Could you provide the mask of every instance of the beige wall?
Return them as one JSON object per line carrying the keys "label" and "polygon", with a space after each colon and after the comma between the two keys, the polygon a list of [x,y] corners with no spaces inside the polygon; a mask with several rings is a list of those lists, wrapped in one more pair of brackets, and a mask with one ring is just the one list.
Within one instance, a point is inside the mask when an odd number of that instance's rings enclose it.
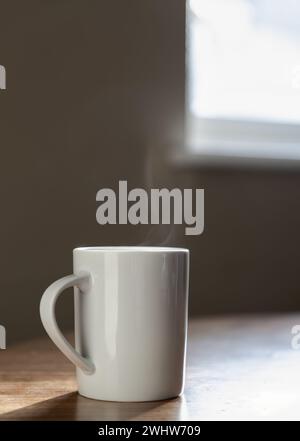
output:
{"label": "beige wall", "polygon": [[[295,172],[181,169],[174,169],[161,161],[162,145],[180,142],[183,131],[184,103],[184,22],[185,2],[181,0],[136,0],[111,2],[100,0],[25,1],[3,0],[1,4],[0,27],[0,63],[7,68],[7,90],[0,93],[0,119],[1,265],[0,323],[7,326],[8,341],[42,333],[38,315],[38,304],[42,292],[50,282],[72,270],[71,249],[77,245],[136,244],[146,241],[154,245],[168,239],[170,244],[184,244],[192,250],[191,294],[190,308],[192,313],[295,309],[300,307],[298,266],[300,259],[298,242],[300,175]],[[98,226],[95,219],[97,190],[103,187],[115,187],[120,179],[127,179],[130,187],[156,185],[206,188],[206,228],[204,236],[184,238],[183,229],[178,229],[169,236],[170,230],[128,226]],[[61,320],[68,326],[72,321],[71,294],[59,304]]]}

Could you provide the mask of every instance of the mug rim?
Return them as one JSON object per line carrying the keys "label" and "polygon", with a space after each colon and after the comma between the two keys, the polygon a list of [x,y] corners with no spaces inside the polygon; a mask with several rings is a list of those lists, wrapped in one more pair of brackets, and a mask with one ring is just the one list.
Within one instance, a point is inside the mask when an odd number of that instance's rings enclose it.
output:
{"label": "mug rim", "polygon": [[185,248],[177,247],[171,247],[149,246],[86,246],[82,247],[77,247],[73,249],[73,252],[79,252],[77,251],[84,252],[161,252],[169,252],[167,253],[176,252],[180,252],[189,253],[189,249]]}

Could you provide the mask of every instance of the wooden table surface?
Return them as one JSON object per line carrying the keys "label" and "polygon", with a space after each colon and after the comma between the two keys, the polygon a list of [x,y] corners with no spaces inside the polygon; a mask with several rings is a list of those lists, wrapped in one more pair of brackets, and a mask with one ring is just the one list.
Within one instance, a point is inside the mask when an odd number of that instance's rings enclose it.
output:
{"label": "wooden table surface", "polygon": [[0,420],[176,420],[274,420],[300,420],[300,350],[291,349],[291,328],[300,322],[300,315],[285,315],[283,316],[253,316],[222,318],[209,318],[190,321],[189,332],[186,385],[184,394],[179,398],[165,401],[144,403],[124,403],[104,402],[87,399],[77,394],[73,367],[60,353],[48,339],[36,340],[10,347],[0,352]]}

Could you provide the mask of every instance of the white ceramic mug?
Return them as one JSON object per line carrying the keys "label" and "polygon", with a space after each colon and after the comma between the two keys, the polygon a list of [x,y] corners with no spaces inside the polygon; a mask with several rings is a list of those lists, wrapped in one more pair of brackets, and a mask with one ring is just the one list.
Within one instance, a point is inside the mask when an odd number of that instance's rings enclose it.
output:
{"label": "white ceramic mug", "polygon": [[[148,401],[172,398],[182,393],[184,380],[186,340],[189,267],[189,251],[181,248],[139,247],[88,247],[73,249],[74,274],[54,282],[45,292],[41,300],[40,308],[41,320],[49,336],[58,347],[77,366],[77,377],[80,394],[90,398],[112,401]],[[58,328],[55,316],[55,303],[61,292],[72,285],[75,289],[75,350],[68,342]]]}

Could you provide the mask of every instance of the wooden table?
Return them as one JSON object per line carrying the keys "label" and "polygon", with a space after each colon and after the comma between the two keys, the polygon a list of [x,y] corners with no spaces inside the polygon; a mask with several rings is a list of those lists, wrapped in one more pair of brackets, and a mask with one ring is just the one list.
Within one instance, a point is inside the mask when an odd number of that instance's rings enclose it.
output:
{"label": "wooden table", "polygon": [[300,315],[286,315],[284,316],[254,316],[202,319],[190,322],[189,333],[186,386],[184,395],[176,399],[158,402],[140,403],[119,403],[94,401],[77,395],[73,368],[47,338],[20,344],[0,352],[0,420],[194,420],[281,419],[300,420],[300,350],[291,349],[291,328],[300,322]]}

